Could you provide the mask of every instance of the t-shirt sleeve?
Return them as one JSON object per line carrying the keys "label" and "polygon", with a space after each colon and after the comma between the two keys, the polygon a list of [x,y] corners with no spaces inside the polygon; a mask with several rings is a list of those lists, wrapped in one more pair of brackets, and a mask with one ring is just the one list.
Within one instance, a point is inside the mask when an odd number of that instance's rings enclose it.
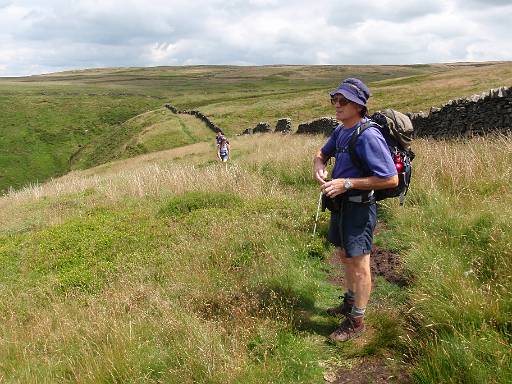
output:
{"label": "t-shirt sleeve", "polygon": [[397,175],[397,171],[392,158],[388,147],[383,136],[377,129],[372,127],[363,132],[357,141],[356,149],[357,153],[369,169],[371,175],[385,178]]}
{"label": "t-shirt sleeve", "polygon": [[336,151],[336,141],[338,133],[340,128],[338,126],[333,132],[329,138],[327,142],[321,149],[321,151],[324,156],[329,158],[335,155]]}

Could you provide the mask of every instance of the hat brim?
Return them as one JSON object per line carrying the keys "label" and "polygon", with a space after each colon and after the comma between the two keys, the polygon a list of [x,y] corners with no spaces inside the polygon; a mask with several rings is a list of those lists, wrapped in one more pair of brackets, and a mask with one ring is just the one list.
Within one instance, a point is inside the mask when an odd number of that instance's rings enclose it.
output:
{"label": "hat brim", "polygon": [[344,89],[337,89],[329,94],[332,97],[337,94],[339,94],[343,95],[346,99],[351,101],[357,104],[362,106],[366,106],[366,103],[364,103],[358,98],[348,91]]}

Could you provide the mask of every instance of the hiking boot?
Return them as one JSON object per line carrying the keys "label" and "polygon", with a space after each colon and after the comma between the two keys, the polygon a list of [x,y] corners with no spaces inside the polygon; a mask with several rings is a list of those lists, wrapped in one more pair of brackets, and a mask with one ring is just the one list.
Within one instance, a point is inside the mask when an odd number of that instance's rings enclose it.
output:
{"label": "hiking boot", "polygon": [[343,298],[343,303],[335,307],[328,308],[326,311],[328,315],[333,316],[346,316],[350,314],[353,306],[354,305],[354,301],[353,299],[349,299],[345,296],[340,296],[339,299]]}
{"label": "hiking boot", "polygon": [[362,334],[365,329],[364,321],[364,317],[360,316],[356,317],[349,314],[346,319],[341,323],[339,327],[334,330],[329,336],[330,340],[335,341],[347,341],[358,337]]}

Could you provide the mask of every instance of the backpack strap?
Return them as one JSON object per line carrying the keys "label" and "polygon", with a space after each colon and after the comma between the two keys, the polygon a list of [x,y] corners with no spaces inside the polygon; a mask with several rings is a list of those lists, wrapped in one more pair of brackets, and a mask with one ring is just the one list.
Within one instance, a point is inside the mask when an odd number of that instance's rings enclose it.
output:
{"label": "backpack strap", "polygon": [[369,174],[370,171],[357,154],[356,149],[356,143],[360,135],[367,129],[373,126],[379,129],[381,128],[380,125],[370,120],[358,127],[352,135],[349,141],[348,147],[348,151],[351,158],[352,163],[365,175]]}

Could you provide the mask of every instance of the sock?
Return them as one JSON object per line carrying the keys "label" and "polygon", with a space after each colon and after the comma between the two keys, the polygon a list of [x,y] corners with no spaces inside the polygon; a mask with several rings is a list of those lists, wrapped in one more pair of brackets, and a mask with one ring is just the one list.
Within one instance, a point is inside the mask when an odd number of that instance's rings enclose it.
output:
{"label": "sock", "polygon": [[352,300],[352,302],[355,298],[355,293],[351,290],[350,289],[345,292],[345,298],[348,300]]}
{"label": "sock", "polygon": [[356,317],[360,317],[365,315],[365,312],[366,308],[359,308],[354,305],[352,308],[351,312],[351,316]]}

